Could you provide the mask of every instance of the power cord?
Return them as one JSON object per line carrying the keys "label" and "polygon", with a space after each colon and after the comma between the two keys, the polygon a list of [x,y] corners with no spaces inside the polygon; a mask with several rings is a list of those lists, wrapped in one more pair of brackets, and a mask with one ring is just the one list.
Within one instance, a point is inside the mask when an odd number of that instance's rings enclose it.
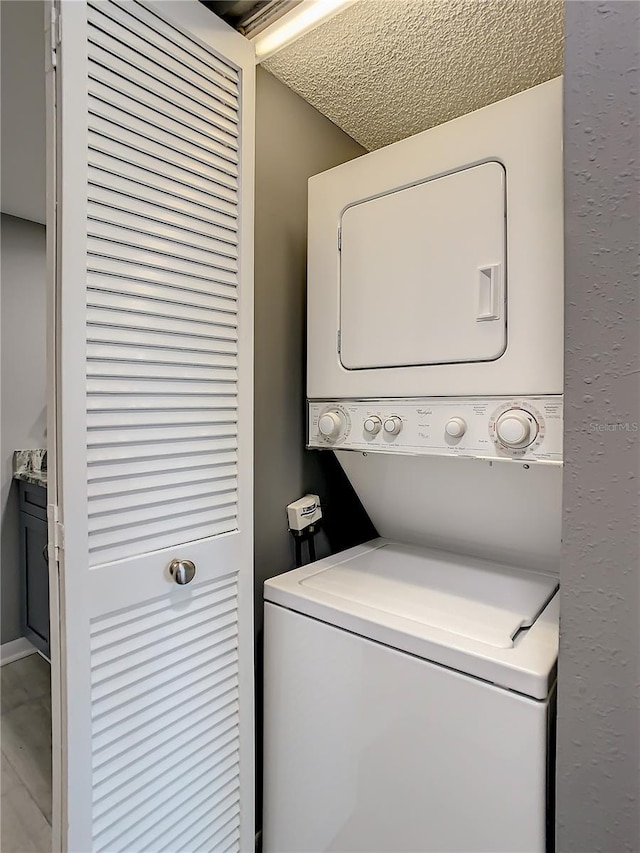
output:
{"label": "power cord", "polygon": [[308,563],[312,563],[316,561],[316,554],[315,537],[321,526],[319,522],[308,525],[305,529],[300,531],[289,529],[294,541],[295,551],[295,564],[297,569],[306,564],[303,560],[303,543],[307,543]]}
{"label": "power cord", "polygon": [[316,558],[315,536],[320,528],[322,513],[319,496],[308,494],[287,506],[287,514],[289,530],[294,539],[295,551],[295,561],[297,569],[303,565],[303,543],[307,543],[308,562],[315,562]]}

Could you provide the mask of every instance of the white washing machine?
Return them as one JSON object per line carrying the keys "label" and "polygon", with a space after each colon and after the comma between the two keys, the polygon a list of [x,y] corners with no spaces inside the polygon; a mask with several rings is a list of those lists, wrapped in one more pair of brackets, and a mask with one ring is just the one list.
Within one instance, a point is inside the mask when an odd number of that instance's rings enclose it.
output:
{"label": "white washing machine", "polygon": [[265,586],[265,713],[264,848],[267,853],[431,851],[529,853],[546,849],[550,716],[553,710],[558,639],[557,578],[491,562],[379,539],[268,581]]}

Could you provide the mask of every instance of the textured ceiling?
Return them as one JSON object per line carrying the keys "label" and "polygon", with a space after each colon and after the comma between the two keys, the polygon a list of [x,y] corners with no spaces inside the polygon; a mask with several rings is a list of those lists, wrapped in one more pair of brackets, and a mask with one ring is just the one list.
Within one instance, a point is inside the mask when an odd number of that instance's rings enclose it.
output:
{"label": "textured ceiling", "polygon": [[562,73],[563,27],[563,0],[361,0],[266,61],[263,66],[370,151],[376,149],[536,85]]}

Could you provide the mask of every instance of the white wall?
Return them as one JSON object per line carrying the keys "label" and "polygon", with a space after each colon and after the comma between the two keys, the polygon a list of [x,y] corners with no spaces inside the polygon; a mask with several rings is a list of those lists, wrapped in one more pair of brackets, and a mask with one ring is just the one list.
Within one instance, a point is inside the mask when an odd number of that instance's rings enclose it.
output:
{"label": "white wall", "polygon": [[1,133],[1,212],[44,224],[46,215],[45,194],[45,155],[46,151],[45,116],[44,39],[44,3],[40,0],[0,0],[1,62],[1,94],[2,110]]}
{"label": "white wall", "polygon": [[2,214],[1,220],[1,279],[0,302],[1,328],[1,401],[0,462],[1,555],[0,564],[1,624],[0,642],[5,643],[20,636],[18,504],[17,485],[12,482],[12,454],[14,449],[46,446],[46,247],[44,226]]}
{"label": "white wall", "polygon": [[0,0],[1,72],[1,249],[1,372],[0,502],[1,518],[0,591],[1,595],[0,641],[4,643],[20,636],[18,506],[17,486],[12,483],[12,454],[14,449],[45,446],[45,348],[45,227],[39,223],[45,223],[45,178],[46,170],[44,50],[44,3],[40,0]]}

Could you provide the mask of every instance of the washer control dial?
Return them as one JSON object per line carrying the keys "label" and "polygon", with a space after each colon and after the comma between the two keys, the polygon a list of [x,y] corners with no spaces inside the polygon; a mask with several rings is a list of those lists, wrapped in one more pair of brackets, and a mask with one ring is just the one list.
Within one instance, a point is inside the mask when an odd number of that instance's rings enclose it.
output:
{"label": "washer control dial", "polygon": [[466,421],[462,418],[458,417],[453,417],[445,424],[445,431],[448,436],[452,438],[460,438],[465,434],[467,427]]}
{"label": "washer control dial", "polygon": [[324,413],[319,419],[318,424],[319,431],[325,438],[334,439],[338,437],[345,426],[345,422],[344,418],[340,412],[336,410],[332,410]]}
{"label": "washer control dial", "polygon": [[396,416],[392,416],[384,420],[384,428],[385,432],[389,435],[396,435],[400,433],[402,429],[402,421],[400,417]]}
{"label": "washer control dial", "polygon": [[376,416],[369,416],[364,422],[364,428],[365,432],[372,436],[377,435],[380,431],[382,427],[382,423],[380,418]]}
{"label": "washer control dial", "polygon": [[507,447],[516,448],[521,448],[530,444],[535,438],[537,431],[537,425],[532,415],[525,411],[514,409],[510,409],[503,413],[498,419],[496,423],[496,434],[500,442]]}

